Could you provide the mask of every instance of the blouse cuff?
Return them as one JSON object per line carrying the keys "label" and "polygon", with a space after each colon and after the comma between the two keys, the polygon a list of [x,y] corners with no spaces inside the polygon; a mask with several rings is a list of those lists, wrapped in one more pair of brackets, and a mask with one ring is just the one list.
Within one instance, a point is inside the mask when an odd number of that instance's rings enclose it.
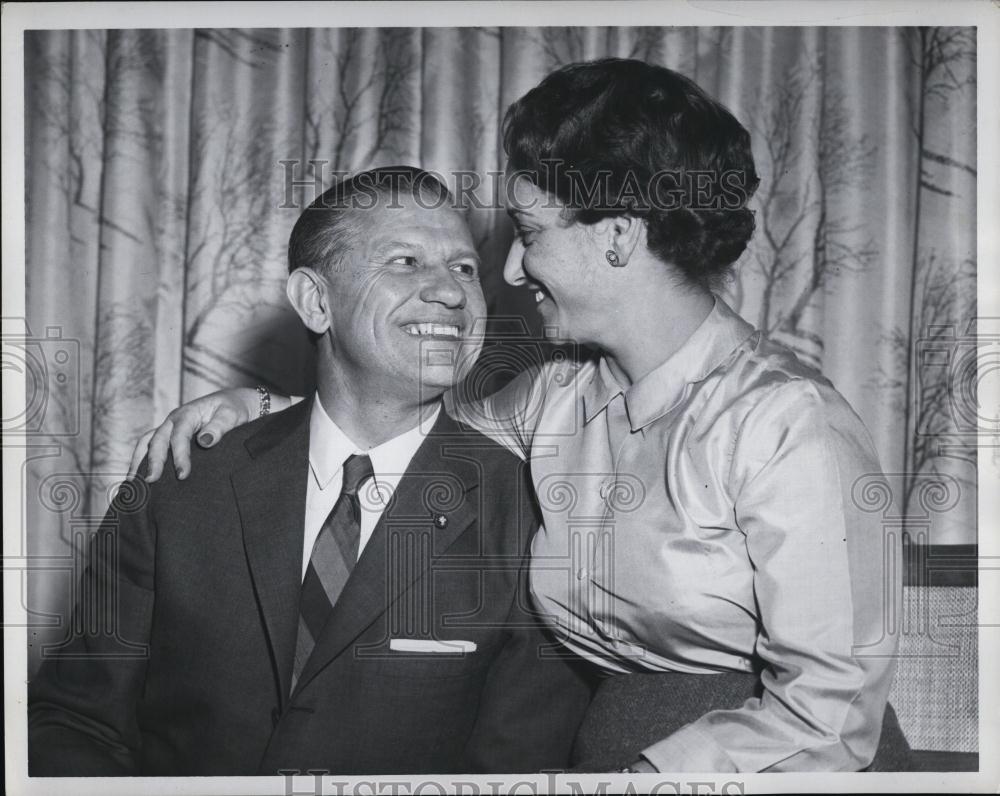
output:
{"label": "blouse cuff", "polygon": [[664,739],[642,750],[641,755],[650,761],[660,772],[681,773],[697,772],[702,773],[733,773],[739,770],[728,755],[716,742],[713,738],[693,725],[687,725]]}

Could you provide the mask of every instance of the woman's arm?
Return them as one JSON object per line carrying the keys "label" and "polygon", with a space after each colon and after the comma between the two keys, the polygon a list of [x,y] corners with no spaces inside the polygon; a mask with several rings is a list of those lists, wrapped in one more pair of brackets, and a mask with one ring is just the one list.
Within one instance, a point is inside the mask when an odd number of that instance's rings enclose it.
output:
{"label": "woman's arm", "polygon": [[[148,456],[146,480],[153,483],[161,476],[169,449],[172,453],[177,477],[184,480],[190,471],[190,441],[197,434],[198,444],[206,448],[212,447],[228,431],[261,415],[261,396],[256,388],[230,388],[203,396],[174,409],[158,427],[147,432],[136,442],[129,469],[130,476],[138,471],[142,460]],[[271,393],[270,398],[270,412],[280,411],[298,402],[302,398]]]}
{"label": "woman's arm", "polygon": [[[211,393],[184,404],[171,412],[160,426],[145,433],[137,442],[132,455],[129,473],[137,473],[142,460],[148,456],[146,480],[153,483],[161,476],[168,452],[172,454],[178,478],[185,479],[190,471],[190,440],[197,435],[197,443],[205,448],[212,447],[227,432],[260,416],[260,397],[256,388],[231,388]],[[535,427],[539,417],[547,380],[553,376],[553,365],[526,369],[500,390],[484,398],[473,399],[462,385],[445,395],[446,408],[451,415],[508,448],[523,458],[527,457]],[[280,411],[298,402],[301,397],[271,393],[270,412]],[[561,363],[558,367],[560,373],[576,366]]]}
{"label": "woman's arm", "polygon": [[507,448],[522,459],[526,459],[529,454],[549,382],[553,378],[554,365],[550,363],[525,369],[499,390],[485,397],[477,398],[469,394],[468,381],[445,394],[445,406],[450,415]]}
{"label": "woman's arm", "polygon": [[763,694],[737,709],[712,711],[642,752],[661,771],[856,771],[867,767],[875,754],[894,669],[896,644],[889,622],[897,589],[898,533],[883,529],[883,514],[860,505],[854,486],[883,478],[866,429],[844,400],[831,387],[800,379],[779,386],[750,412],[737,438],[730,479],[738,526],[746,538],[760,623],[755,653],[761,659]]}

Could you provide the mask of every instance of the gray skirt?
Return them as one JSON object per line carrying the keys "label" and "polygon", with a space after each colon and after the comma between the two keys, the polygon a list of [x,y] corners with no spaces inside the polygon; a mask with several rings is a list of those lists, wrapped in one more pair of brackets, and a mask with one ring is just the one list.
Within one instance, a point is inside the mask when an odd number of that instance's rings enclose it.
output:
{"label": "gray skirt", "polygon": [[[599,686],[578,733],[573,750],[573,770],[583,772],[592,772],[617,770],[635,760],[644,749],[711,711],[738,708],[749,698],[760,695],[762,687],[758,675],[751,673],[694,674],[680,673],[641,673],[608,676]],[[909,748],[893,709],[887,705],[879,744],[874,760],[866,771],[909,771]]]}

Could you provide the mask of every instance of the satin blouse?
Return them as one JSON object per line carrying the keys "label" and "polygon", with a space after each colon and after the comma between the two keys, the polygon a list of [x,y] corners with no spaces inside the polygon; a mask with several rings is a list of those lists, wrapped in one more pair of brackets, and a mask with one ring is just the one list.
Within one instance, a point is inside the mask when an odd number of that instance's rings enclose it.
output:
{"label": "satin blouse", "polygon": [[564,645],[609,673],[664,671],[703,673],[760,670],[764,693],[736,709],[713,711],[644,750],[643,755],[661,771],[708,772],[859,770],[873,758],[893,673],[897,639],[890,629],[891,603],[897,590],[898,535],[883,525],[883,514],[867,512],[859,491],[882,477],[875,449],[862,422],[831,384],[717,300],[712,312],[680,350],[638,382],[623,388],[601,357],[585,362],[554,362],[519,377],[482,403],[450,403],[453,414],[528,459],[544,522],[532,545],[531,589],[538,606]]}

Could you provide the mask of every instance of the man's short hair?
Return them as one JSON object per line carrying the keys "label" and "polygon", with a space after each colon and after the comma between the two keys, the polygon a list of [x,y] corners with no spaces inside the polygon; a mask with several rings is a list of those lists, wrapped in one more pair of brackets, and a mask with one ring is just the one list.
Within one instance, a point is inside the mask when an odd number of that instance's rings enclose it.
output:
{"label": "man's short hair", "polygon": [[288,250],[288,266],[290,272],[301,267],[311,267],[321,271],[339,266],[345,253],[354,245],[360,229],[359,214],[381,207],[391,209],[400,207],[396,202],[401,195],[409,195],[428,208],[454,204],[452,196],[446,186],[434,175],[419,168],[401,165],[378,168],[358,173],[337,183],[322,194],[300,215],[291,233]]}

